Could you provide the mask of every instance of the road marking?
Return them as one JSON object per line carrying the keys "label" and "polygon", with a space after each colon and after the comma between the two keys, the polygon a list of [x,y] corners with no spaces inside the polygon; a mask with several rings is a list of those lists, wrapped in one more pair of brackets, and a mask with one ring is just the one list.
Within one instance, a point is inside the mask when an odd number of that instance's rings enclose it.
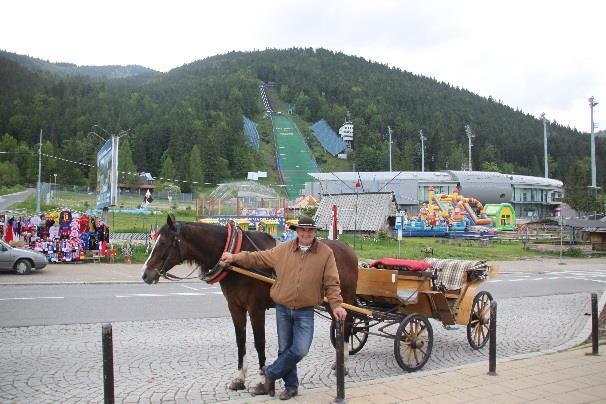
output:
{"label": "road marking", "polygon": [[62,299],[65,297],[15,297],[13,298],[0,298],[0,300],[28,300],[47,299]]}
{"label": "road marking", "polygon": [[188,289],[194,290],[198,290],[199,289],[190,286],[184,285],[179,285],[181,286]]}
{"label": "road marking", "polygon": [[218,295],[222,295],[221,290],[216,292],[202,292],[198,293],[192,292],[172,292],[168,294],[139,294],[119,295],[115,295],[116,298],[121,298],[144,297],[160,297],[183,296],[199,296]]}

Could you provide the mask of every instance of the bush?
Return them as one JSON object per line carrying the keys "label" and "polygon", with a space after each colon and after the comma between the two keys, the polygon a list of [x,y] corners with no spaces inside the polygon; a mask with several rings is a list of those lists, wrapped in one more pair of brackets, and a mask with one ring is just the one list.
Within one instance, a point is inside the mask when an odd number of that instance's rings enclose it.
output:
{"label": "bush", "polygon": [[583,251],[578,248],[572,247],[569,248],[569,249],[563,252],[563,255],[569,257],[584,257],[584,255]]}

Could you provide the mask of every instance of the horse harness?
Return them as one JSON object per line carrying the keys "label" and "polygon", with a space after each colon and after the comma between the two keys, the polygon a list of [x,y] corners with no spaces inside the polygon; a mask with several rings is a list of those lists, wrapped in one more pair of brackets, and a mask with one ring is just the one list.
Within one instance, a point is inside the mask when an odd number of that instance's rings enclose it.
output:
{"label": "horse harness", "polygon": [[[240,252],[242,244],[243,235],[242,230],[231,220],[226,223],[227,233],[227,237],[225,246],[223,251],[234,254]],[[214,284],[221,281],[228,275],[229,271],[227,271],[228,265],[219,261],[208,273],[204,274],[201,267],[199,274],[200,279],[210,284]],[[246,237],[251,241],[250,238]]]}

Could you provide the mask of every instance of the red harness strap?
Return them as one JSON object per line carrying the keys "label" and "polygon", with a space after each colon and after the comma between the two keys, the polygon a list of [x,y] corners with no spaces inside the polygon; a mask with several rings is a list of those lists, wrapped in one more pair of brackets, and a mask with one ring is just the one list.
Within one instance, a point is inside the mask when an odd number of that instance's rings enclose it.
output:
{"label": "red harness strap", "polygon": [[[224,252],[229,252],[233,254],[240,252],[241,247],[242,243],[242,231],[235,225],[231,221],[226,224],[227,230],[227,237],[226,244],[224,248]],[[229,273],[229,271],[224,270],[215,277],[206,282],[210,284],[214,284],[223,280]]]}

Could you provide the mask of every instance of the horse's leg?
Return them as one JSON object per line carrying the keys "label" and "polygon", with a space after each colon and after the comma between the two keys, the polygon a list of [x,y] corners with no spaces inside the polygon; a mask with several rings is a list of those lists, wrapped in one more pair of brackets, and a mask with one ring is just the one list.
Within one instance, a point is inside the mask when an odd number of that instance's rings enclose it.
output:
{"label": "horse's leg", "polygon": [[266,361],[265,350],[265,307],[256,307],[250,310],[250,316],[251,324],[253,332],[255,349],[256,349],[258,355],[259,369],[263,369],[265,365]]}
{"label": "horse's leg", "polygon": [[247,370],[245,358],[246,352],[246,313],[245,309],[230,303],[227,304],[231,315],[235,330],[238,354],[238,373],[231,382],[228,387],[231,390],[242,390],[246,388],[245,386],[246,372]]}

